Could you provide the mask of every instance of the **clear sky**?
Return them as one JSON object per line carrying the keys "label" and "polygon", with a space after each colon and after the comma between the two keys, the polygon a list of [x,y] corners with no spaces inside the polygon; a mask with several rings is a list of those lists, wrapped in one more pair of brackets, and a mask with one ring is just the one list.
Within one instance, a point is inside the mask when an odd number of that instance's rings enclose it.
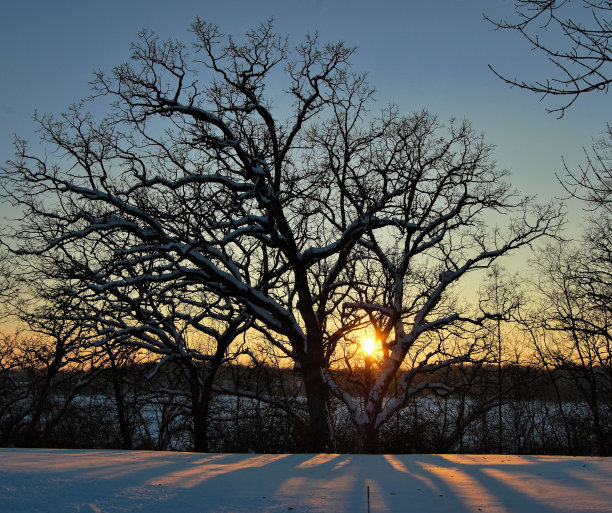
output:
{"label": "clear sky", "polygon": [[308,0],[210,1],[108,0],[104,2],[57,0],[49,1],[4,2],[0,24],[0,156],[3,162],[12,156],[11,141],[14,133],[36,142],[31,116],[34,111],[57,113],[89,92],[89,81],[95,68],[107,70],[129,58],[129,46],[140,28],[154,29],[161,36],[190,40],[189,25],[197,16],[219,25],[223,32],[239,35],[273,15],[278,33],[290,35],[290,42],[299,43],[305,33],[318,30],[322,40],[342,40],[359,48],[353,61],[356,70],[368,72],[381,106],[392,100],[407,113],[425,107],[445,121],[451,116],[467,119],[497,147],[496,156],[500,167],[512,169],[513,185],[528,193],[537,193],[543,200],[563,193],[554,176],[562,169],[562,155],[572,167],[584,162],[583,149],[598,138],[610,119],[609,97],[599,94],[580,99],[561,120],[545,112],[545,106],[556,106],[555,100],[540,102],[538,97],[528,92],[509,88],[488,69],[488,64],[513,77],[528,79],[544,78],[546,63],[543,57],[534,53],[517,34],[497,31],[482,17],[483,11],[494,17],[513,15],[512,2],[508,0],[431,0],[420,2],[400,0]]}

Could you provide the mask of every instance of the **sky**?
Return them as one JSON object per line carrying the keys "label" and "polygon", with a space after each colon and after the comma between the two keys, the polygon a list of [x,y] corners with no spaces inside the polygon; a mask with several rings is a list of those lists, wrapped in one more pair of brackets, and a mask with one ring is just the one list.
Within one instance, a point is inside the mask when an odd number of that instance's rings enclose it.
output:
{"label": "sky", "polygon": [[[497,147],[495,154],[499,167],[512,170],[512,184],[527,194],[537,194],[543,200],[564,195],[554,173],[563,173],[562,156],[573,169],[584,162],[584,150],[600,137],[609,119],[609,98],[599,93],[580,99],[561,120],[544,110],[558,105],[558,100],[542,101],[534,94],[508,87],[488,69],[489,63],[502,73],[524,79],[545,78],[546,62],[544,56],[534,53],[518,34],[497,30],[483,18],[483,12],[494,18],[513,16],[511,0],[430,0],[426,2],[342,0],[177,1],[141,0],[95,2],[63,0],[4,3],[0,26],[0,161],[12,158],[12,141],[15,134],[36,143],[32,112],[57,114],[88,94],[93,70],[107,70],[129,59],[131,43],[140,29],[152,29],[163,38],[173,37],[190,42],[189,25],[197,16],[218,25],[223,32],[238,36],[273,16],[277,33],[289,35],[290,43],[298,44],[306,33],[319,31],[321,41],[342,41],[359,48],[353,60],[354,70],[367,72],[381,108],[392,101],[406,113],[426,108],[444,121],[452,117],[470,120],[476,130]],[[570,218],[575,227],[579,222],[580,210],[570,205]]]}

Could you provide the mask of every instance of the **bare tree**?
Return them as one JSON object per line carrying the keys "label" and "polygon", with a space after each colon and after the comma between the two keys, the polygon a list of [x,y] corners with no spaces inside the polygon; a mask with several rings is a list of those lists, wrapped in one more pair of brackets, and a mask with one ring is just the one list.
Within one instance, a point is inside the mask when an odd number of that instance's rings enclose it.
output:
{"label": "bare tree", "polygon": [[[168,392],[187,396],[190,404],[189,411],[192,421],[193,449],[200,452],[208,450],[208,418],[215,380],[220,367],[232,360],[242,351],[241,347],[230,350],[230,345],[249,328],[249,317],[228,300],[214,295],[209,289],[186,280],[168,280],[151,277],[157,271],[151,262],[136,264],[126,268],[98,255],[81,255],[82,260],[88,260],[88,267],[74,266],[76,253],[72,252],[66,268],[57,260],[54,268],[64,283],[72,283],[71,294],[79,298],[79,305],[66,315],[74,322],[87,327],[98,335],[89,345],[102,348],[108,353],[113,379],[118,375],[116,359],[124,351],[144,351],[157,356],[159,360],[149,379],[164,365],[175,364],[185,375],[188,390]],[[113,381],[120,424],[125,437],[127,426],[124,418],[119,384]]]}
{"label": "bare tree", "polygon": [[[422,381],[413,386],[413,380],[418,375],[484,356],[489,352],[488,342],[477,334],[485,321],[501,314],[494,312],[473,312],[453,299],[452,288],[461,284],[466,275],[487,267],[500,256],[556,230],[560,217],[554,207],[540,207],[531,212],[529,200],[514,194],[503,181],[504,172],[497,171],[490,161],[491,148],[465,122],[458,125],[452,122],[446,131],[429,113],[420,113],[407,118],[388,117],[377,132],[381,135],[368,143],[372,151],[365,153],[369,203],[388,224],[369,228],[359,241],[355,256],[358,260],[357,273],[351,280],[350,298],[343,305],[354,317],[352,327],[359,321],[370,326],[380,345],[380,355],[374,378],[370,380],[364,407],[360,409],[351,396],[334,386],[333,379],[327,380],[331,388],[345,403],[352,415],[359,434],[361,450],[374,452],[379,429],[395,412],[404,407],[411,396],[427,389],[449,392],[445,384]],[[331,143],[326,145],[332,171],[338,154],[347,154],[342,145],[354,144],[351,134],[342,134],[343,125],[338,123],[329,131]],[[487,230],[485,217],[496,213],[516,215],[505,233],[497,229]],[[407,359],[413,363],[402,373],[401,394],[389,401],[385,398],[402,364]],[[340,162],[338,175],[345,166],[354,173],[351,163]]]}
{"label": "bare tree", "polygon": [[[3,441],[34,446],[48,439],[78,395],[96,375],[96,367],[91,363],[95,356],[91,351],[83,350],[79,339],[85,335],[85,330],[80,326],[67,320],[55,310],[62,305],[55,305],[22,314],[28,328],[12,336],[4,335],[1,340],[3,361],[2,366],[3,395],[0,404],[0,419]],[[54,310],[51,316],[48,310]]]}
{"label": "bare tree", "polygon": [[608,124],[604,132],[604,136],[597,141],[590,150],[585,150],[586,161],[576,170],[571,169],[564,163],[564,175],[558,177],[561,184],[565,189],[570,197],[580,200],[585,211],[591,215],[587,220],[587,224],[592,227],[595,233],[599,230],[603,235],[607,235],[612,215],[612,125]]}
{"label": "bare tree", "polygon": [[[19,229],[4,238],[18,253],[71,261],[71,266],[85,269],[95,289],[101,254],[113,269],[104,280],[122,289],[137,283],[183,283],[203,287],[247,315],[277,350],[294,360],[302,375],[309,410],[311,451],[327,451],[335,448],[328,401],[330,390],[344,399],[360,425],[374,434],[405,402],[406,395],[386,405],[383,397],[411,349],[425,356],[406,381],[405,394],[411,395],[410,376],[422,369],[466,360],[464,352],[455,355],[437,334],[441,330],[465,330],[482,322],[447,300],[451,285],[510,251],[557,230],[561,214],[553,207],[537,207],[508,188],[491,159],[491,147],[465,123],[451,122],[446,129],[426,111],[403,117],[394,106],[374,115],[369,110],[373,94],[364,77],[351,71],[349,63],[353,50],[341,43],[322,45],[314,35],[291,51],[286,40],[275,35],[269,22],[248,33],[244,42],[222,35],[216,27],[198,20],[193,25],[193,57],[179,41],[162,42],[146,31],[133,47],[132,63],[96,75],[94,102],[112,100],[108,116],[98,123],[86,111],[87,104],[78,105],[59,118],[44,116],[38,120],[44,141],[57,150],[54,161],[30,153],[24,141],[17,140],[17,157],[2,172],[3,194],[25,212]],[[367,323],[373,324],[385,348],[362,415],[351,404],[352,399],[335,385],[330,367],[340,343]],[[486,228],[488,214],[511,214],[507,230]]]}
{"label": "bare tree", "polygon": [[546,78],[533,82],[526,82],[520,79],[508,77],[489,66],[495,74],[507,83],[545,96],[549,95],[567,97],[559,107],[548,110],[563,116],[565,110],[573,104],[581,94],[597,91],[607,93],[612,77],[610,73],[610,65],[612,61],[612,47],[611,43],[612,31],[612,4],[606,0],[515,0],[514,4],[516,20],[494,20],[484,16],[497,27],[518,32],[538,51],[547,57],[558,75],[552,78]]}
{"label": "bare tree", "polygon": [[[596,249],[590,246],[587,238],[581,248],[549,246],[539,259],[540,281],[539,291],[542,295],[545,307],[540,317],[541,326],[551,334],[538,346],[538,351],[545,362],[572,379],[574,386],[588,406],[592,420],[595,452],[599,455],[609,455],[612,449],[608,442],[612,428],[612,363],[611,336],[609,328],[610,310],[610,280],[592,279],[597,272]],[[607,275],[609,268],[607,264],[604,270]]]}
{"label": "bare tree", "polygon": [[7,321],[14,320],[21,305],[21,286],[17,271],[16,259],[11,253],[0,247],[0,323]]}
{"label": "bare tree", "polygon": [[520,357],[512,359],[507,352],[511,349],[505,340],[509,335],[508,330],[501,328],[509,321],[513,321],[512,317],[523,302],[522,293],[517,277],[509,275],[507,271],[495,263],[489,268],[486,281],[480,292],[481,310],[491,312],[497,316],[490,325],[490,335],[492,339],[492,348],[497,369],[497,451],[502,454],[503,440],[503,406],[508,394],[504,382],[506,375],[504,364],[519,363]]}
{"label": "bare tree", "polygon": [[[538,261],[540,287],[546,306],[529,330],[551,330],[551,334],[534,336],[547,342],[536,346],[546,368],[561,369],[573,377],[591,411],[597,453],[608,454],[610,450],[606,445],[606,409],[601,407],[601,398],[609,396],[610,380],[610,302],[612,287],[610,248],[612,233],[611,193],[612,189],[610,128],[608,125],[605,138],[586,151],[586,163],[576,171],[565,166],[565,175],[558,178],[570,197],[581,200],[588,215],[583,235],[574,247],[550,246]],[[612,54],[611,40],[612,30],[612,5],[609,1],[533,0],[516,0],[515,9],[519,19],[515,22],[493,21],[496,27],[518,31],[538,50],[547,56],[561,76],[533,83],[507,78],[495,72],[508,83],[542,94],[564,96],[570,99],[552,111],[562,116],[580,95],[595,91],[607,93],[611,79],[609,70]],[[551,44],[548,35],[561,36],[561,43]]]}
{"label": "bare tree", "polygon": [[[110,305],[105,311],[106,315],[100,316],[97,321],[106,340],[125,346],[143,349],[162,356],[157,367],[174,363],[185,373],[188,389],[186,394],[189,399],[193,430],[193,450],[200,452],[208,451],[208,431],[210,408],[217,374],[221,367],[236,357],[240,350],[230,352],[230,344],[248,328],[248,317],[222,300],[213,305],[209,298],[198,300],[199,312],[187,314],[182,304],[190,301],[190,295],[179,288],[161,297],[163,308],[153,300],[150,293],[143,302],[141,296],[135,300],[124,293],[120,295],[124,308],[118,309],[116,304]],[[185,394],[179,390],[170,393]],[[123,315],[116,315],[119,310]]]}

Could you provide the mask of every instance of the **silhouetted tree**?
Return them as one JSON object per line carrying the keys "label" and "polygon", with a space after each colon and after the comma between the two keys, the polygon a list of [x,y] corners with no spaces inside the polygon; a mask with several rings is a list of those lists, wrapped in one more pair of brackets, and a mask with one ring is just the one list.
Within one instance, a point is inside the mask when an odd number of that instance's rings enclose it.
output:
{"label": "silhouetted tree", "polygon": [[587,241],[581,248],[549,246],[539,260],[538,266],[542,277],[539,288],[546,306],[541,315],[542,327],[552,333],[538,349],[545,361],[573,380],[574,386],[588,406],[591,414],[595,450],[598,455],[609,455],[612,449],[608,442],[612,428],[612,365],[611,336],[609,328],[610,310],[610,282],[607,275],[609,267],[605,266],[605,283],[598,275],[596,280],[592,278],[598,269],[596,251]]}
{"label": "silhouetted tree", "polygon": [[[126,290],[135,284],[189,283],[227,301],[226,307],[245,313],[276,349],[294,361],[304,380],[311,429],[309,445],[314,452],[335,449],[328,401],[330,390],[345,401],[362,435],[362,449],[370,447],[380,426],[407,403],[405,399],[425,386],[410,387],[414,376],[422,371],[463,361],[476,349],[450,347],[442,330],[464,335],[488,316],[473,315],[448,300],[450,288],[474,270],[484,268],[500,256],[555,231],[561,219],[557,208],[539,206],[511,191],[491,159],[492,148],[465,122],[444,126],[426,111],[403,117],[394,106],[374,115],[369,110],[373,94],[364,77],[351,71],[349,63],[353,50],[340,43],[323,45],[312,35],[292,51],[286,40],[274,34],[270,22],[248,33],[243,43],[220,33],[217,27],[198,20],[191,26],[195,39],[192,57],[180,41],[159,41],[151,32],[143,32],[133,48],[132,62],[95,76],[93,103],[110,99],[109,115],[98,123],[81,103],[57,119],[46,115],[37,120],[45,143],[57,150],[55,160],[30,153],[24,141],[17,140],[17,156],[2,172],[4,196],[23,208],[22,224],[7,239],[17,253],[67,261],[91,280],[86,289],[93,290],[101,273],[105,279],[99,293],[113,297],[112,289]],[[369,386],[363,412],[356,410],[350,395],[338,387],[330,368],[342,344],[349,343],[366,324],[374,326],[384,349]],[[392,402],[383,400],[408,354],[422,357],[410,372],[404,372],[402,394]],[[510,216],[507,229],[487,228],[486,216],[499,213]],[[194,319],[207,314],[206,301],[194,304]],[[184,295],[178,286],[176,302]]]}

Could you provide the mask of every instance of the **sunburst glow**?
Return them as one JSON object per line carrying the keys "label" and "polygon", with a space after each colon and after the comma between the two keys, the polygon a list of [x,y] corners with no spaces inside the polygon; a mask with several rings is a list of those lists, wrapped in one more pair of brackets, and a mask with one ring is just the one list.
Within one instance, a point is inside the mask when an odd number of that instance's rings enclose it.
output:
{"label": "sunburst glow", "polygon": [[367,356],[371,356],[371,355],[375,349],[375,345],[376,345],[374,337],[367,337],[362,343],[362,348],[364,352]]}

